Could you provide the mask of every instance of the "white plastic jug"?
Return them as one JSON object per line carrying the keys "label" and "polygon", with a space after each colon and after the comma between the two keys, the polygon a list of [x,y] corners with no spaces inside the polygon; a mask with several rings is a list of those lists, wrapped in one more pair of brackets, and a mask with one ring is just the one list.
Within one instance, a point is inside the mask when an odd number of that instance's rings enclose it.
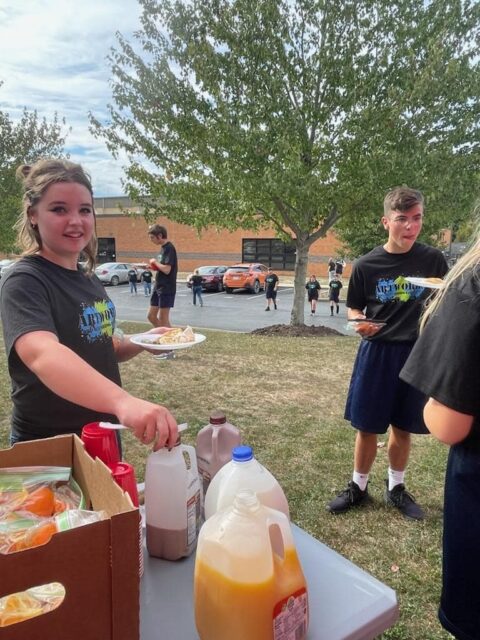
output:
{"label": "white plastic jug", "polygon": [[200,487],[196,456],[194,447],[182,444],[179,437],[177,445],[170,451],[165,448],[150,454],[147,460],[145,479],[146,542],[149,555],[169,560],[175,560],[188,555],[195,549],[200,522]]}
{"label": "white plastic jug", "polygon": [[242,490],[236,496],[232,505],[216,513],[204,524],[200,532],[196,556],[194,582],[194,602],[196,627],[201,640],[269,640],[285,639],[305,640],[308,624],[308,603],[307,586],[296,551],[288,519],[283,513],[263,506],[251,490]]}
{"label": "white plastic jug", "polygon": [[232,449],[241,444],[241,437],[240,432],[237,427],[228,422],[224,412],[220,411],[215,411],[210,414],[209,424],[202,428],[198,433],[196,441],[196,448],[198,467],[204,497],[206,494],[211,480],[222,467],[232,459]]}
{"label": "white plastic jug", "polygon": [[205,519],[209,518],[217,511],[231,505],[237,492],[242,489],[249,489],[255,492],[260,502],[266,506],[282,511],[289,519],[289,509],[287,500],[281,486],[272,474],[254,458],[252,448],[248,446],[240,446],[234,448],[232,452],[232,460],[221,468],[212,480],[205,496]]}

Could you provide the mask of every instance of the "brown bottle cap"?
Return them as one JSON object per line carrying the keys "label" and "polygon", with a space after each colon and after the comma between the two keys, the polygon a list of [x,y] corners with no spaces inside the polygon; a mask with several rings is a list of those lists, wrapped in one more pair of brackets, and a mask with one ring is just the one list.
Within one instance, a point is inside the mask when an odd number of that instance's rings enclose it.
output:
{"label": "brown bottle cap", "polygon": [[226,423],[226,417],[224,412],[220,410],[217,410],[212,412],[209,419],[211,424],[222,424]]}

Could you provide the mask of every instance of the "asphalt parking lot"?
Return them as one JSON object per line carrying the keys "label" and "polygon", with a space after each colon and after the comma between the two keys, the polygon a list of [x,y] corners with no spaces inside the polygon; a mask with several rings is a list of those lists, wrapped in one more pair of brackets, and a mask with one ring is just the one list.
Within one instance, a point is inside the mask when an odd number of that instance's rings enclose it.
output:
{"label": "asphalt parking lot", "polygon": [[[203,293],[204,306],[193,306],[191,290],[183,283],[178,283],[175,307],[171,311],[171,322],[175,325],[190,325],[194,327],[244,332],[276,324],[289,324],[293,299],[293,287],[279,287],[277,299],[278,310],[265,311],[266,303],[264,291],[256,295],[243,290],[236,290],[232,294],[220,293]],[[106,290],[116,306],[118,321],[145,321],[149,305],[149,297],[144,296],[143,286],[137,285],[138,295],[130,294],[128,285],[120,285],[116,287],[108,286]],[[305,298],[305,324],[318,326],[323,325],[343,333],[353,333],[347,329],[345,304],[341,301],[339,314],[331,318],[329,303],[325,300],[319,300],[315,317],[310,316],[310,308]]]}

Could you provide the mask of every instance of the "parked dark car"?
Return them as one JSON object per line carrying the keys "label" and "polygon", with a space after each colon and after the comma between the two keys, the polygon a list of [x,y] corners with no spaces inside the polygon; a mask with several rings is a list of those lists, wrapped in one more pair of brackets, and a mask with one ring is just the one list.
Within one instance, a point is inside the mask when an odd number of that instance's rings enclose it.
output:
{"label": "parked dark car", "polygon": [[[215,291],[220,292],[224,290],[223,281],[223,275],[229,267],[221,265],[223,266],[203,266],[197,268],[199,273],[202,277],[202,289],[205,291]],[[187,287],[191,288],[190,275],[187,282]]]}

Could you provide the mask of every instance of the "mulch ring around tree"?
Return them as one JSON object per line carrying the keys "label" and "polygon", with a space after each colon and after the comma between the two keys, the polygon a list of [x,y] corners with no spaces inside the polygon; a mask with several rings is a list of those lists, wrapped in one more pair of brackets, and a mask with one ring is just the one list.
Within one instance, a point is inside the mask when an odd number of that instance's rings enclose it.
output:
{"label": "mulch ring around tree", "polygon": [[315,337],[338,336],[343,336],[343,334],[334,329],[324,326],[312,326],[302,325],[298,326],[282,324],[278,324],[256,329],[250,333],[254,335],[287,337]]}

